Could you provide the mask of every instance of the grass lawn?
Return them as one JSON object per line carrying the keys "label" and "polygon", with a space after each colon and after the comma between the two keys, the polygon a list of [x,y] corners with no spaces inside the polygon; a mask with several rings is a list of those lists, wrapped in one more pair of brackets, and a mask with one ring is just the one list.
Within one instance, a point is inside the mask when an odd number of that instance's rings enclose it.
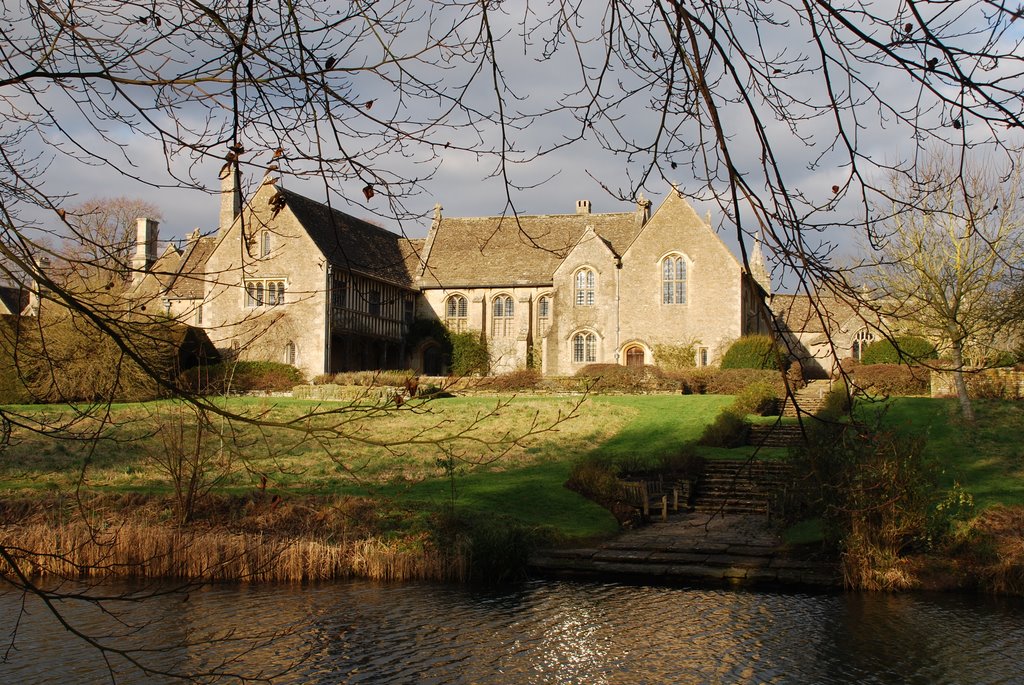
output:
{"label": "grass lawn", "polygon": [[[652,396],[593,396],[576,409],[576,399],[563,397],[462,397],[407,404],[400,412],[279,398],[238,398],[227,400],[224,407],[249,419],[270,422],[270,427],[214,417],[201,449],[214,469],[224,467],[227,474],[217,487],[222,492],[251,493],[265,476],[268,493],[307,495],[368,495],[411,521],[420,512],[437,511],[450,503],[452,482],[439,460],[453,458],[456,509],[469,517],[507,516],[528,524],[550,526],[570,538],[587,538],[615,532],[616,521],[603,509],[562,487],[574,461],[585,456],[607,459],[630,469],[640,469],[698,439],[703,429],[733,398],[724,396],[656,395]],[[0,492],[69,491],[81,482],[91,491],[171,493],[169,477],[156,463],[177,445],[194,446],[190,415],[170,401],[115,406],[107,413],[83,416],[64,406],[16,407],[29,425],[64,425],[77,440],[46,436],[16,426],[0,461]],[[957,420],[955,401],[900,397],[888,403],[884,421],[900,429],[929,435],[928,453],[940,463],[947,486],[957,479],[983,508],[995,503],[1024,504],[1024,446],[1017,435],[1024,422],[1024,403],[978,401],[978,423],[969,431]],[[706,458],[747,458],[753,447],[731,450],[697,447],[696,452]],[[786,449],[761,450],[760,458],[786,458]],[[449,439],[444,450],[434,440],[443,433]],[[326,411],[311,419],[304,416],[317,409]],[[185,425],[185,440],[175,439]]]}
{"label": "grass lawn", "polygon": [[884,419],[887,424],[908,432],[927,435],[926,454],[937,462],[942,470],[943,485],[950,486],[955,480],[974,496],[976,507],[980,510],[995,504],[1024,505],[1024,441],[1021,430],[1024,425],[1024,403],[993,400],[975,400],[976,421],[974,426],[967,426],[959,416],[959,407],[956,399],[896,398],[887,403]]}
{"label": "grass lawn", "polygon": [[[710,396],[592,396],[577,409],[575,398],[555,397],[490,398],[477,396],[434,400],[424,405],[408,404],[400,411],[352,410],[336,404],[337,410],[309,420],[302,415],[331,405],[281,398],[239,398],[227,400],[224,407],[247,418],[276,424],[270,428],[213,417],[202,449],[214,466],[231,466],[217,489],[240,494],[253,491],[262,476],[267,478],[268,492],[304,495],[371,495],[399,510],[436,510],[451,502],[451,483],[438,459],[454,457],[457,509],[465,516],[508,516],[530,524],[551,526],[572,539],[613,533],[617,524],[608,512],[563,487],[573,461],[595,450],[606,456],[639,462],[678,449],[695,438],[731,398]],[[92,491],[171,493],[169,477],[157,464],[170,450],[194,447],[193,416],[172,402],[117,405],[108,411],[84,416],[69,407],[19,407],[25,421],[40,426],[66,426],[70,440],[46,436],[17,427],[0,463],[0,491],[70,491],[81,481]],[[442,434],[449,438],[446,452],[433,439]],[[176,439],[185,426],[184,440]]]}

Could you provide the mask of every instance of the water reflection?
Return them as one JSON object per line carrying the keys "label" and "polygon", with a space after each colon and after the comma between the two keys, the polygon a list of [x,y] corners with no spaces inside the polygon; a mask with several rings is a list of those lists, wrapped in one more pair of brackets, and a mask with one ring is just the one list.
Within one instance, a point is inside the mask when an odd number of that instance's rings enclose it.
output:
{"label": "water reflection", "polygon": [[[954,596],[816,595],[634,587],[611,584],[535,583],[498,590],[476,590],[453,586],[340,583],[310,587],[222,586],[157,599],[123,609],[120,624],[94,611],[68,608],[70,619],[100,632],[118,630],[116,644],[144,649],[167,646],[170,651],[137,653],[155,667],[202,671],[241,653],[232,671],[250,677],[288,670],[273,682],[304,683],[834,683],[1004,683],[1024,679],[1015,654],[1024,637],[1024,606],[1018,601]],[[38,603],[26,599],[27,612],[18,630],[17,649],[0,668],[0,682],[52,683],[105,681],[105,665],[93,649],[56,628]],[[11,593],[0,595],[0,630],[11,631],[23,598]],[[125,682],[163,682],[158,675],[144,677],[122,662],[114,662]]]}

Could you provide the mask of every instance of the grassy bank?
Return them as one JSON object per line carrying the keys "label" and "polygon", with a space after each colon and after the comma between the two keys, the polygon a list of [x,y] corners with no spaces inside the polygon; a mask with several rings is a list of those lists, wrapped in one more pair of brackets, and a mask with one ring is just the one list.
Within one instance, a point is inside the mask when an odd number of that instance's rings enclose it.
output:
{"label": "grassy bank", "polygon": [[[91,564],[108,572],[129,572],[121,562],[135,560],[132,550],[145,549],[154,562],[137,574],[291,580],[349,577],[460,579],[499,575],[512,569],[533,544],[573,544],[613,534],[619,526],[610,512],[564,487],[574,464],[585,459],[613,463],[624,470],[644,471],[694,442],[732,398],[720,395],[593,396],[577,408],[576,399],[553,397],[452,397],[386,411],[371,406],[345,407],[281,398],[233,398],[222,406],[242,417],[232,421],[213,416],[207,427],[203,487],[188,525],[180,525],[174,487],[163,457],[192,443],[167,439],[191,420],[179,405],[166,402],[114,406],[101,414],[54,406],[18,408],[27,427],[15,427],[0,464],[0,494],[6,541],[16,547],[60,553],[64,571]],[[1015,438],[1024,418],[1021,404],[979,401],[977,425],[970,430],[958,423],[953,401],[901,397],[885,406],[884,424],[911,434],[928,434],[927,455],[940,464],[943,487],[958,483],[973,496],[979,512],[1024,503],[1024,449]],[[748,457],[753,449],[685,448],[704,459]],[[992,514],[985,525],[1011,527],[1014,516]],[[786,449],[762,450],[760,458],[786,458]],[[25,558],[30,567],[42,570],[56,562]],[[974,546],[975,568],[994,563],[992,555],[982,559]],[[28,428],[65,427],[50,436]],[[122,531],[125,546],[94,532],[109,536]],[[312,420],[300,417],[327,408]]]}

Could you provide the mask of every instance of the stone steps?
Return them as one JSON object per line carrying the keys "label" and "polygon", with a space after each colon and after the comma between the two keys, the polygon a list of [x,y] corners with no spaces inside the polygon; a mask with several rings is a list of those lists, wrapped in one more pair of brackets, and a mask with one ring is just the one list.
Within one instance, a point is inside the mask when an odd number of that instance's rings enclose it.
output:
{"label": "stone steps", "polygon": [[799,414],[815,414],[823,407],[824,399],[832,387],[828,380],[816,380],[810,382],[807,386],[796,392],[793,397],[786,400],[781,413],[785,417],[795,417]]}
{"label": "stone steps", "polygon": [[617,539],[593,548],[539,551],[530,558],[530,566],[534,571],[559,577],[616,578],[664,583],[687,583],[694,582],[746,586],[769,585],[802,585],[835,586],[840,582],[834,564],[815,559],[792,557],[780,543],[777,535],[761,516],[709,516],[697,513],[673,515],[667,523],[659,523],[622,535]]}
{"label": "stone steps", "polygon": [[705,464],[704,472],[697,484],[692,502],[694,511],[708,513],[753,514],[769,517],[772,513],[772,506],[791,479],[791,467],[785,463],[760,461],[731,461],[710,461]]}
{"label": "stone steps", "polygon": [[747,445],[766,447],[789,447],[801,444],[805,438],[800,425],[772,423],[774,424],[755,424],[751,425],[747,440]]}

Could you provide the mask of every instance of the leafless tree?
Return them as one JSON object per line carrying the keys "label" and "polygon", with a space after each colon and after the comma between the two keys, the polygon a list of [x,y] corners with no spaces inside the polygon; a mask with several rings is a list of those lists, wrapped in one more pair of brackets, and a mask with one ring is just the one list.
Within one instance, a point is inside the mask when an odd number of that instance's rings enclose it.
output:
{"label": "leafless tree", "polygon": [[914,179],[893,175],[891,215],[871,231],[877,249],[870,251],[865,263],[873,308],[886,319],[917,330],[949,348],[955,385],[964,418],[973,421],[974,415],[964,375],[965,368],[983,366],[1005,339],[1007,324],[1002,314],[1013,293],[1008,287],[1024,258],[1024,216],[1020,201],[1020,165],[1012,169],[1008,177],[984,162],[961,166],[947,155],[929,158],[917,166]]}
{"label": "leafless tree", "polygon": [[[723,224],[736,232],[746,263],[749,240],[759,234],[775,266],[775,279],[810,294],[823,289],[861,298],[834,259],[839,244],[853,232],[874,241],[879,199],[898,201],[890,176],[911,178],[922,149],[942,149],[962,179],[966,154],[975,147],[1014,165],[1024,116],[1020,7],[996,1],[834,3],[816,0],[598,1],[559,0],[524,4],[360,0],[342,5],[324,0],[267,3],[182,0],[43,2],[25,0],[0,9],[0,105],[6,123],[0,135],[0,252],[5,270],[90,321],[123,355],[173,391],[129,336],[133,321],[109,317],[40,267],[51,237],[73,235],[74,201],[59,181],[64,165],[79,161],[149,185],[210,191],[200,165],[205,160],[239,159],[239,180],[258,179],[271,163],[295,177],[314,178],[331,197],[365,198],[380,214],[401,223],[417,217],[414,202],[446,155],[478,158],[503,185],[510,214],[568,151],[586,150],[617,157],[615,178],[590,171],[613,195],[628,200],[671,179],[689,196],[719,204]],[[224,408],[189,397],[216,415]],[[153,148],[164,154],[163,164],[150,163]]]}
{"label": "leafless tree", "polygon": [[161,220],[161,212],[153,203],[136,198],[124,197],[104,197],[88,199],[70,208],[65,216],[71,234],[65,242],[62,252],[65,258],[90,269],[123,280],[129,276],[132,255],[136,245],[136,220],[140,217]]}

